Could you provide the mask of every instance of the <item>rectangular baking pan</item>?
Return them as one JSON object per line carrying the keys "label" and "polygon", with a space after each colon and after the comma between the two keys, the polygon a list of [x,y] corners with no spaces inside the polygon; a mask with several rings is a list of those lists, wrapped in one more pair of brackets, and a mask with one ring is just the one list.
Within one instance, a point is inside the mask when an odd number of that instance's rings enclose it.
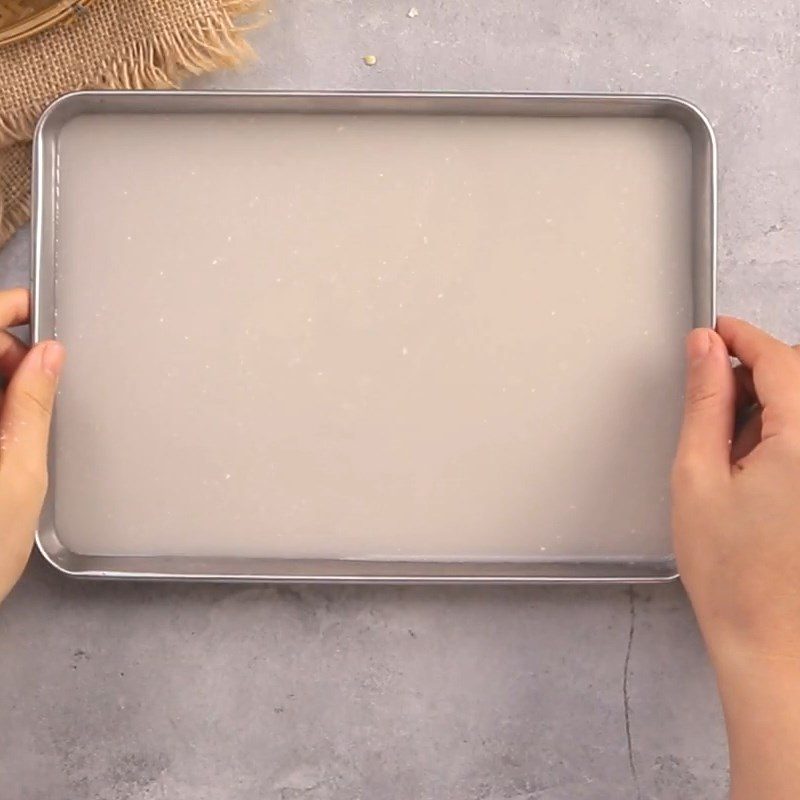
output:
{"label": "rectangular baking pan", "polygon": [[[691,270],[693,322],[698,326],[711,326],[715,320],[716,251],[716,146],[713,131],[706,117],[692,104],[673,97],[648,95],[403,93],[228,92],[80,92],[59,99],[44,112],[34,136],[32,302],[32,335],[35,342],[57,335],[56,283],[58,254],[57,219],[59,181],[58,138],[66,123],[81,114],[243,114],[300,114],[447,115],[507,118],[520,117],[563,118],[665,118],[681,125],[691,141]],[[621,559],[582,556],[517,560],[460,560],[238,557],[118,555],[83,555],[64,546],[55,524],[55,507],[59,484],[52,478],[36,541],[42,554],[56,569],[73,576],[93,578],[300,582],[482,583],[660,582],[676,578],[674,557],[637,556]],[[53,442],[59,442],[58,404],[53,425]]]}

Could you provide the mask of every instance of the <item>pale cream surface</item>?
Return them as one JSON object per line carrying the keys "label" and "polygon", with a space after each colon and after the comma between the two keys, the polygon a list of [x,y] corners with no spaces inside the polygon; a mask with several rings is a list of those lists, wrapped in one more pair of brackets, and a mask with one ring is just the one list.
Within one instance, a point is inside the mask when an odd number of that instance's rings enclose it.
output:
{"label": "pale cream surface", "polygon": [[63,544],[80,553],[491,559],[664,556],[669,553],[667,476],[680,414],[682,335],[690,328],[690,143],[681,127],[665,120],[263,115],[83,116],[68,122],[58,140],[57,333],[70,352],[58,404],[54,449],[55,523]]}

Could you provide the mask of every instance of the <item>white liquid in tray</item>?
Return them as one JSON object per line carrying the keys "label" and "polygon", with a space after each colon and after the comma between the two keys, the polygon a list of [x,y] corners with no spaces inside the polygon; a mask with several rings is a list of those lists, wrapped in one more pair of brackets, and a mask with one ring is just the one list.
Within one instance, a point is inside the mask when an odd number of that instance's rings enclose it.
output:
{"label": "white liquid in tray", "polygon": [[371,558],[545,559],[564,557],[655,557],[669,554],[667,476],[680,414],[682,337],[691,324],[690,211],[690,143],[679,125],[663,120],[213,114],[84,116],[71,120],[60,135],[56,330],[70,352],[58,405],[54,451],[55,523],[64,545],[84,554],[151,554]]}

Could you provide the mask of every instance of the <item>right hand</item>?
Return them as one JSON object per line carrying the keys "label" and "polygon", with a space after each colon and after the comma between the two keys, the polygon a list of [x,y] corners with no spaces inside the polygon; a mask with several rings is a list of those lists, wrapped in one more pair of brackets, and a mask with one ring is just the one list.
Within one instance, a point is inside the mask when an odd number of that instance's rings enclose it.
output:
{"label": "right hand", "polygon": [[[797,800],[800,796],[800,770],[796,767],[800,746],[800,353],[740,319],[720,318],[717,333],[703,329],[692,331],[687,341],[687,386],[684,422],[673,472],[673,528],[678,564],[714,664],[725,715],[731,758],[731,797],[735,800]],[[756,404],[757,412],[734,436],[735,411]],[[743,364],[733,370],[728,354],[738,357]]]}
{"label": "right hand", "polygon": [[[800,665],[800,353],[744,321],[722,317],[718,324],[718,333],[702,329],[692,332],[687,342],[688,363],[685,419],[673,473],[673,504],[675,547],[681,574],[714,658],[732,649],[773,658],[796,659]],[[735,438],[733,429],[736,410],[757,404],[760,408]],[[741,359],[742,365],[733,370],[728,353]]]}

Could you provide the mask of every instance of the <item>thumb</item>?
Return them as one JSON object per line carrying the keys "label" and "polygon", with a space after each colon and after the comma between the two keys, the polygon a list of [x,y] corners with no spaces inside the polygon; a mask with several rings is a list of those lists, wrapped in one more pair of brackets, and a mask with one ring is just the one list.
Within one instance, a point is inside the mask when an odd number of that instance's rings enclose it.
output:
{"label": "thumb", "polygon": [[0,469],[6,475],[14,475],[24,480],[40,480],[42,488],[46,485],[47,467],[47,451],[50,424],[59,375],[64,362],[65,352],[62,345],[52,340],[39,344],[29,351],[12,376],[6,391],[0,422]]}
{"label": "thumb", "polygon": [[710,329],[700,328],[692,331],[686,339],[686,358],[687,362],[684,416],[675,463],[676,471],[682,474],[690,473],[692,477],[730,475],[730,457],[735,411],[735,378],[726,346],[718,334]]}

